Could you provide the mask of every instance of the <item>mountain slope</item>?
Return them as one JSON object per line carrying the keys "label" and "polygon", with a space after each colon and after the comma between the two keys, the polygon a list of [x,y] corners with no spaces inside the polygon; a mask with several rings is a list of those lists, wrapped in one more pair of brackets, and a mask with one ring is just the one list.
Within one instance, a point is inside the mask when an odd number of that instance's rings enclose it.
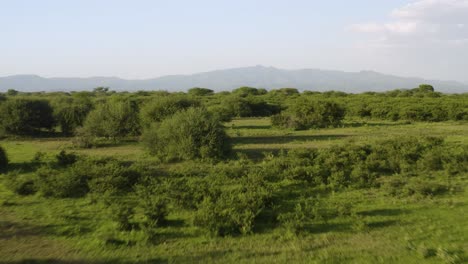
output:
{"label": "mountain slope", "polygon": [[206,87],[217,91],[234,89],[243,86],[261,87],[269,89],[287,87],[293,87],[302,90],[309,90],[322,91],[333,90],[349,92],[382,91],[400,88],[413,88],[422,83],[428,83],[433,85],[437,91],[452,93],[468,92],[468,84],[451,81],[427,80],[420,78],[411,78],[388,75],[370,71],[348,72],[312,69],[292,70],[284,70],[271,67],[257,66],[220,70],[189,75],[175,75],[165,76],[153,79],[139,80],[128,80],[112,77],[70,78],[44,78],[33,75],[19,75],[4,77],[0,77],[0,91],[5,91],[10,88],[22,91],[69,91],[90,90],[99,86],[105,86],[115,90],[125,90],[129,91],[142,90],[164,90],[175,91],[186,90],[193,87]]}

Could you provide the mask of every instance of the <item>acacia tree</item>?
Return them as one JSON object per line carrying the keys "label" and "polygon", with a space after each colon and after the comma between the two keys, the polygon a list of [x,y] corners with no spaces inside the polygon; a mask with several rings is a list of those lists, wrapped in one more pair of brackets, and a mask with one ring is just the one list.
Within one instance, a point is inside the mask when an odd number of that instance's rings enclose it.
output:
{"label": "acacia tree", "polygon": [[274,126],[286,128],[293,128],[299,130],[314,128],[336,127],[341,124],[345,114],[344,108],[332,101],[320,101],[304,98],[300,98],[293,103],[284,113],[272,116],[272,125]]}
{"label": "acacia tree", "polygon": [[78,98],[67,97],[63,98],[59,98],[53,101],[54,116],[57,123],[61,127],[61,132],[65,135],[70,135],[74,133],[76,128],[83,125],[83,123],[87,115],[90,111],[92,107],[92,104],[90,100],[86,98]]}
{"label": "acacia tree", "polygon": [[53,115],[53,110],[48,101],[44,100],[19,98],[12,98],[1,104],[0,109],[0,127],[8,133],[23,135],[33,135],[42,129],[52,129],[55,123]]}
{"label": "acacia tree", "polygon": [[214,91],[210,89],[206,88],[195,87],[190,89],[189,88],[188,93],[189,95],[200,96],[206,96],[213,95],[214,93]]}
{"label": "acacia tree", "polygon": [[140,117],[141,123],[144,128],[149,128],[153,122],[161,122],[166,118],[174,114],[178,111],[187,109],[193,107],[200,106],[200,102],[189,97],[185,96],[177,96],[159,96],[152,99],[147,102],[143,106],[140,112]]}
{"label": "acacia tree", "polygon": [[180,111],[159,123],[155,123],[148,129],[144,133],[142,139],[150,153],[166,160],[186,160],[200,158],[221,158],[226,156],[231,148],[229,139],[224,130],[222,123],[214,116],[202,108],[190,108],[186,110]]}
{"label": "acacia tree", "polygon": [[104,137],[115,140],[120,137],[123,137],[131,135],[137,135],[139,132],[139,128],[138,113],[136,107],[128,100],[110,100],[110,101],[100,104],[88,114],[83,127],[85,133],[95,137]]}

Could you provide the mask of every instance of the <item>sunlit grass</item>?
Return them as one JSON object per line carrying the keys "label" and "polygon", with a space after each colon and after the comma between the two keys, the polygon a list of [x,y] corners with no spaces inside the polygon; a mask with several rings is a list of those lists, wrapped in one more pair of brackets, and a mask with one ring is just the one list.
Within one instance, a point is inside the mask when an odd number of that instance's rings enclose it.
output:
{"label": "sunlit grass", "polygon": [[[46,260],[61,263],[229,263],[452,263],[454,258],[459,263],[467,262],[468,244],[468,227],[465,223],[468,209],[467,181],[468,175],[460,175],[453,179],[455,188],[450,193],[435,197],[409,197],[403,198],[390,196],[378,188],[352,190],[348,189],[329,193],[322,197],[326,202],[345,201],[352,203],[357,216],[368,224],[366,230],[357,230],[354,223],[356,216],[342,216],[326,221],[315,221],[309,228],[308,232],[297,237],[286,235],[282,228],[266,228],[252,235],[217,238],[209,237],[191,225],[193,214],[181,210],[172,212],[169,216],[172,224],[158,229],[157,244],[144,243],[142,231],[137,229],[130,232],[116,231],[114,224],[110,219],[109,208],[90,197],[75,199],[60,199],[44,198],[37,195],[21,197],[10,192],[4,185],[4,175],[0,180],[0,263],[23,263],[27,260]],[[468,144],[468,123],[413,123],[371,122],[358,126],[353,122],[346,122],[345,127],[304,131],[272,129],[268,118],[254,119],[238,119],[226,124],[228,134],[233,138],[234,150],[256,156],[265,151],[309,147],[328,147],[349,142],[368,143],[387,137],[410,135],[419,136],[424,135],[442,136],[451,144]],[[151,159],[139,143],[133,141],[91,149],[73,149],[69,139],[18,139],[0,142],[7,152],[11,162],[17,164],[30,162],[37,152],[43,152],[51,157],[63,149],[91,156],[111,156],[119,159],[138,161]],[[105,237],[119,237],[128,244],[105,244]],[[420,252],[435,252],[428,257]]]}

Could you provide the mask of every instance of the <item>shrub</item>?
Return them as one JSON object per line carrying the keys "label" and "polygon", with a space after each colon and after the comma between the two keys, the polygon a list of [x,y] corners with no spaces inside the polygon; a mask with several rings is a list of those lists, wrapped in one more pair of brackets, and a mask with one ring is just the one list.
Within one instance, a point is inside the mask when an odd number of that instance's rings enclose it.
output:
{"label": "shrub", "polygon": [[210,89],[197,87],[195,87],[190,89],[189,88],[188,93],[189,95],[200,96],[206,96],[213,95],[214,93],[214,91]]}
{"label": "shrub", "polygon": [[92,161],[84,161],[76,164],[70,169],[82,175],[82,177],[88,179],[89,190],[94,193],[111,195],[125,193],[132,191],[134,185],[139,181],[141,174],[132,168],[115,160],[99,160],[95,161],[91,160]]}
{"label": "shrub", "polygon": [[7,133],[23,135],[33,135],[42,129],[50,129],[53,127],[54,123],[53,111],[48,101],[32,99],[14,98],[15,99],[10,99],[0,105],[0,125]]}
{"label": "shrub", "polygon": [[193,220],[194,225],[204,229],[211,235],[220,236],[239,234],[247,234],[253,232],[254,222],[257,216],[262,212],[271,196],[271,191],[262,177],[254,173],[245,176],[241,178],[239,183],[231,188],[222,189],[221,184],[212,185],[208,194],[198,208]]}
{"label": "shrub", "polygon": [[65,135],[72,135],[75,131],[75,129],[83,125],[85,118],[92,108],[92,104],[89,98],[80,98],[62,97],[52,101],[54,112],[54,117],[57,123],[61,127],[61,132]]}
{"label": "shrub", "polygon": [[81,148],[88,148],[95,147],[99,144],[96,138],[91,132],[88,128],[82,127],[78,127],[75,132],[75,137],[72,139],[72,143],[74,147]]}
{"label": "shrub", "polygon": [[3,172],[4,172],[8,169],[7,168],[9,162],[8,157],[5,150],[0,146],[0,173]]}
{"label": "shrub", "polygon": [[17,172],[11,172],[5,175],[5,184],[8,189],[9,189],[13,192],[20,195],[29,195],[33,194],[37,192],[37,187],[35,183],[33,178],[29,175],[21,175]]}
{"label": "shrub", "polygon": [[[83,125],[84,129],[81,133],[87,136],[99,137],[103,137],[114,140],[122,137],[139,134],[140,127],[139,126],[138,113],[135,105],[129,100],[114,100],[100,104],[93,110],[89,113]],[[78,136],[82,136],[79,133]]]}
{"label": "shrub", "polygon": [[88,188],[87,179],[83,175],[72,170],[68,170],[62,171],[56,170],[46,167],[41,167],[36,173],[36,181],[38,189],[45,197],[65,198],[80,197],[84,196],[88,192]]}
{"label": "shrub", "polygon": [[140,117],[141,123],[143,128],[149,128],[154,123],[160,122],[174,114],[179,111],[185,110],[191,107],[196,107],[200,106],[200,102],[189,97],[185,96],[165,96],[154,98],[144,104],[140,112]]}
{"label": "shrub", "polygon": [[285,127],[300,130],[314,128],[336,127],[336,126],[340,125],[345,113],[344,108],[332,101],[318,101],[302,98],[293,103],[285,113],[281,113],[280,116],[276,116],[272,118],[272,125],[285,128]]}
{"label": "shrub", "polygon": [[111,217],[113,221],[117,223],[118,229],[123,231],[127,231],[132,229],[131,220],[134,214],[134,208],[131,206],[125,203],[114,201],[116,202],[112,204],[110,208]]}
{"label": "shrub", "polygon": [[139,185],[135,187],[136,192],[140,206],[143,210],[143,213],[145,217],[145,226],[148,228],[153,228],[162,225],[166,222],[166,218],[168,214],[168,200],[164,192],[161,188],[162,187],[156,180],[150,180]]}
{"label": "shrub", "polygon": [[187,110],[178,112],[171,117],[158,124],[154,124],[151,128],[145,131],[142,139],[145,145],[149,150],[151,154],[156,155],[162,159],[169,160],[186,160],[198,158],[223,158],[230,152],[230,141],[224,130],[223,126],[219,120],[203,109],[199,108],[192,108]]}
{"label": "shrub", "polygon": [[58,153],[56,156],[57,165],[60,166],[65,167],[74,164],[77,160],[78,158],[76,154],[72,153],[66,153],[65,149]]}

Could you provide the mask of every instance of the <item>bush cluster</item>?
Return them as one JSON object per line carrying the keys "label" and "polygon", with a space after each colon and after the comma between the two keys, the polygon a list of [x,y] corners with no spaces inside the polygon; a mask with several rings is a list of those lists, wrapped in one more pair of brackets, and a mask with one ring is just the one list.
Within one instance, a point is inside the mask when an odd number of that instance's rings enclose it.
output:
{"label": "bush cluster", "polygon": [[165,160],[185,160],[201,158],[206,159],[226,157],[230,150],[229,140],[225,132],[222,124],[218,119],[202,108],[191,108],[179,112],[159,123],[154,123],[150,128],[146,130],[142,138],[145,145],[151,153]]}
{"label": "bush cluster", "polygon": [[335,102],[327,101],[321,101],[305,99],[300,99],[290,106],[288,110],[279,114],[272,116],[271,121],[273,126],[284,128],[291,128],[299,130],[314,128],[318,128],[335,127],[341,124],[345,113],[343,108]]}
{"label": "bush cluster", "polygon": [[468,170],[468,148],[456,149],[450,148],[444,144],[442,139],[431,137],[402,137],[380,141],[371,145],[350,145],[318,150],[314,149],[300,150],[292,150],[288,152],[282,152],[276,157],[265,160],[265,168],[273,175],[277,175],[281,178],[287,178],[311,183],[317,185],[328,185],[336,187],[367,187],[377,184],[376,180],[379,176],[406,173],[415,173],[419,171],[426,171],[453,170],[457,173]]}

